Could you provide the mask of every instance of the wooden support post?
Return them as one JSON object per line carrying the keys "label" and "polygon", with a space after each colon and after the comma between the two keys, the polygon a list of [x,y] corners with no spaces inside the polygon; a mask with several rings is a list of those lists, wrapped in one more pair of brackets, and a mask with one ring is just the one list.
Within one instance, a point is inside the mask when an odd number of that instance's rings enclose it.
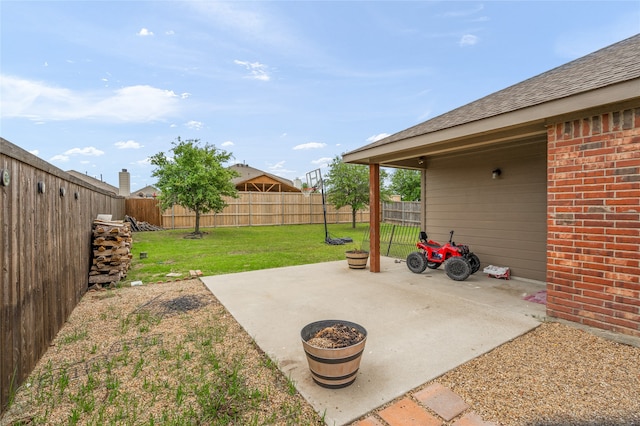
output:
{"label": "wooden support post", "polygon": [[380,219],[381,215],[380,188],[380,168],[379,164],[369,164],[370,174],[369,180],[370,186],[370,257],[370,272],[380,272]]}

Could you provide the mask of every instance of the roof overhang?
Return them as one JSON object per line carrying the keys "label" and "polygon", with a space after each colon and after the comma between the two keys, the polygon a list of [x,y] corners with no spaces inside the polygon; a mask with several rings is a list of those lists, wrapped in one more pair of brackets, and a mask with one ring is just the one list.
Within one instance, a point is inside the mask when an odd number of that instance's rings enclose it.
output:
{"label": "roof overhang", "polygon": [[591,110],[602,110],[606,104],[607,108],[614,104],[637,104],[640,97],[640,79],[634,79],[625,82],[541,104],[424,134],[386,143],[374,143],[344,154],[343,161],[347,163],[364,164],[377,164],[387,167],[412,168],[418,169],[423,167],[417,159],[425,157],[497,144],[536,139],[542,137],[546,138],[547,124],[571,117],[581,117]]}

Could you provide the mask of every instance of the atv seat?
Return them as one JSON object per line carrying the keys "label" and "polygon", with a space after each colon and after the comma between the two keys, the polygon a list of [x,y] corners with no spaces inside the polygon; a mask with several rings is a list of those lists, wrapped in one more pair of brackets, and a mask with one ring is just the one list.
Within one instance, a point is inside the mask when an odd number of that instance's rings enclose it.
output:
{"label": "atv seat", "polygon": [[419,238],[422,243],[429,247],[435,249],[439,249],[441,246],[439,244],[431,242],[428,241],[428,237],[426,232],[425,231],[421,231],[419,235]]}

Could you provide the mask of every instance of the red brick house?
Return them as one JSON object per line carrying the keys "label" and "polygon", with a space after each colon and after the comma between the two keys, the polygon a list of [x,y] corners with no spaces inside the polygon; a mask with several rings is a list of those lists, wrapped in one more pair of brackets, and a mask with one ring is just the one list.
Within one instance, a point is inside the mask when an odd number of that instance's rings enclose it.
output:
{"label": "red brick house", "polygon": [[422,226],[435,239],[446,240],[449,229],[455,229],[457,241],[468,243],[484,264],[510,266],[513,276],[547,283],[547,312],[549,316],[634,336],[640,337],[640,38],[639,34],[368,145],[344,154],[344,162],[369,165],[372,201],[371,244],[371,272],[380,271],[379,224],[374,210],[379,203],[379,167],[409,168],[422,171]]}

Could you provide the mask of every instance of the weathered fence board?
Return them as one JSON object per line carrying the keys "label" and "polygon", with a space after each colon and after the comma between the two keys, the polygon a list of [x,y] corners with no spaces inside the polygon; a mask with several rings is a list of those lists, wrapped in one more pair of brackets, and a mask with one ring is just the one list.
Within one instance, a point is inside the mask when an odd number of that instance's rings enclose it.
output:
{"label": "weathered fence board", "polygon": [[[210,213],[202,214],[200,218],[200,226],[204,228],[211,227],[254,226],[306,224],[315,224],[324,223],[324,212],[321,194],[311,194],[307,198],[301,193],[281,193],[239,192],[238,198],[225,197],[228,206],[218,213]],[[133,217],[139,221],[144,221],[168,229],[194,228],[195,224],[195,213],[180,206],[175,206],[162,212],[158,208],[156,199],[131,198],[127,200],[126,214]],[[333,206],[326,204],[327,223],[350,223],[352,219],[352,213],[350,207],[346,207],[336,210]],[[357,212],[356,217],[357,222],[369,222],[369,209]]]}
{"label": "weathered fence board", "polygon": [[[324,212],[321,194],[311,194],[307,197],[300,193],[279,193],[239,192],[238,198],[224,197],[228,205],[219,213],[207,213],[201,215],[200,227],[260,226],[267,225],[318,224],[324,222]],[[128,198],[126,202],[126,214],[138,220],[168,229],[194,228],[195,224],[195,213],[179,206],[175,206],[162,212],[159,208],[157,199],[148,198]],[[384,202],[382,206],[382,222],[410,226],[420,226],[421,207],[420,202]],[[352,211],[348,206],[337,210],[326,202],[327,223],[349,223],[352,219]],[[356,222],[369,222],[369,210],[366,209],[356,213]]]}
{"label": "weathered fence board", "polygon": [[125,211],[124,198],[98,188],[70,175],[1,138],[0,139],[0,169],[7,170],[10,177],[9,185],[0,185],[0,359],[0,411],[4,410],[11,394],[26,378],[58,332],[87,289],[91,250],[91,225],[97,214],[112,214],[115,219],[122,219]]}
{"label": "weathered fence board", "polygon": [[383,218],[383,222],[400,225],[415,226],[419,226],[421,222],[421,202],[408,202],[396,201],[394,202],[386,202],[382,204]]}

